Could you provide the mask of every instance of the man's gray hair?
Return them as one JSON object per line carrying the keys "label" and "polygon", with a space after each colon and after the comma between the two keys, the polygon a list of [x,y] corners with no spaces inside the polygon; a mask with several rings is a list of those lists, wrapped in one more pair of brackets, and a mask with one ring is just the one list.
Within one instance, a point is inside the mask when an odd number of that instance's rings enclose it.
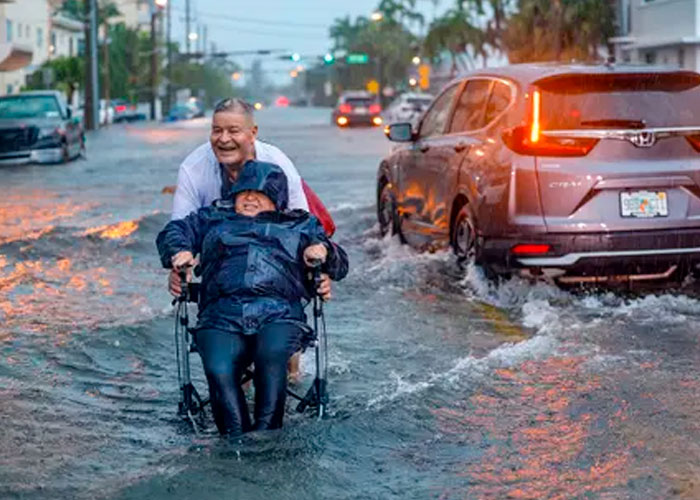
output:
{"label": "man's gray hair", "polygon": [[214,109],[214,114],[222,112],[229,112],[243,114],[252,121],[254,121],[254,107],[249,103],[239,98],[226,98],[217,103]]}

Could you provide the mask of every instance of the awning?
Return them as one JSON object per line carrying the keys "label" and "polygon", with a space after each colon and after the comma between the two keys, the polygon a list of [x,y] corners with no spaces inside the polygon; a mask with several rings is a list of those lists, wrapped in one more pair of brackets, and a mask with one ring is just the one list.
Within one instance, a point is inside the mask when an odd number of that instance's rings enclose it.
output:
{"label": "awning", "polygon": [[4,72],[17,70],[25,67],[32,63],[33,53],[31,47],[8,43],[0,43],[0,71]]}

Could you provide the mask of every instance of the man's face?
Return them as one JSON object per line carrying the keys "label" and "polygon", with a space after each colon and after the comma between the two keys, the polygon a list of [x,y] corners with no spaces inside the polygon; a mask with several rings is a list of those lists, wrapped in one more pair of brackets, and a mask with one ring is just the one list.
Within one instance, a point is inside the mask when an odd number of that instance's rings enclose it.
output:
{"label": "man's face", "polygon": [[225,165],[242,165],[247,161],[255,158],[254,144],[257,134],[257,127],[250,117],[240,113],[227,111],[214,114],[212,122],[210,141],[214,152],[219,162]]}
{"label": "man's face", "polygon": [[235,211],[239,214],[249,216],[255,216],[262,212],[269,211],[275,211],[276,207],[270,198],[261,192],[251,190],[247,190],[237,194],[235,202]]}

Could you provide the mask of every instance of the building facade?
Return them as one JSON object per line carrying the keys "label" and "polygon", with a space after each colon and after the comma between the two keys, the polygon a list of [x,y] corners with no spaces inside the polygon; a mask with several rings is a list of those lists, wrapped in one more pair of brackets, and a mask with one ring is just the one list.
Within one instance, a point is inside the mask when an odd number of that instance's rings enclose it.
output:
{"label": "building facade", "polygon": [[615,47],[616,60],[623,62],[670,65],[696,71],[700,70],[700,0],[618,0],[618,17],[619,35],[610,40]]}
{"label": "building facade", "polygon": [[49,56],[49,35],[51,12],[50,3],[46,0],[34,0],[6,1],[0,4],[0,95],[17,93],[25,83],[26,73],[35,71]]}

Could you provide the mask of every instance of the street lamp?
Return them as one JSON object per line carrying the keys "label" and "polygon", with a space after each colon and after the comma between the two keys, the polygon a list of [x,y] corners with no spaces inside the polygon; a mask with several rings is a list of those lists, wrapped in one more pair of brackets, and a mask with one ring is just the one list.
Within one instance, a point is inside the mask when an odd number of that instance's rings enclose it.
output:
{"label": "street lamp", "polygon": [[196,41],[199,37],[198,33],[196,32],[190,32],[188,35],[188,39],[191,41]]}
{"label": "street lamp", "polygon": [[166,6],[167,8],[168,0],[155,0],[155,4],[157,8],[164,9]]}
{"label": "street lamp", "polygon": [[412,59],[413,66],[414,65],[418,66],[421,62],[421,58],[418,56],[414,56]]}
{"label": "street lamp", "polygon": [[384,18],[383,14],[379,11],[376,11],[372,13],[370,17],[371,20],[376,22],[380,21]]}

